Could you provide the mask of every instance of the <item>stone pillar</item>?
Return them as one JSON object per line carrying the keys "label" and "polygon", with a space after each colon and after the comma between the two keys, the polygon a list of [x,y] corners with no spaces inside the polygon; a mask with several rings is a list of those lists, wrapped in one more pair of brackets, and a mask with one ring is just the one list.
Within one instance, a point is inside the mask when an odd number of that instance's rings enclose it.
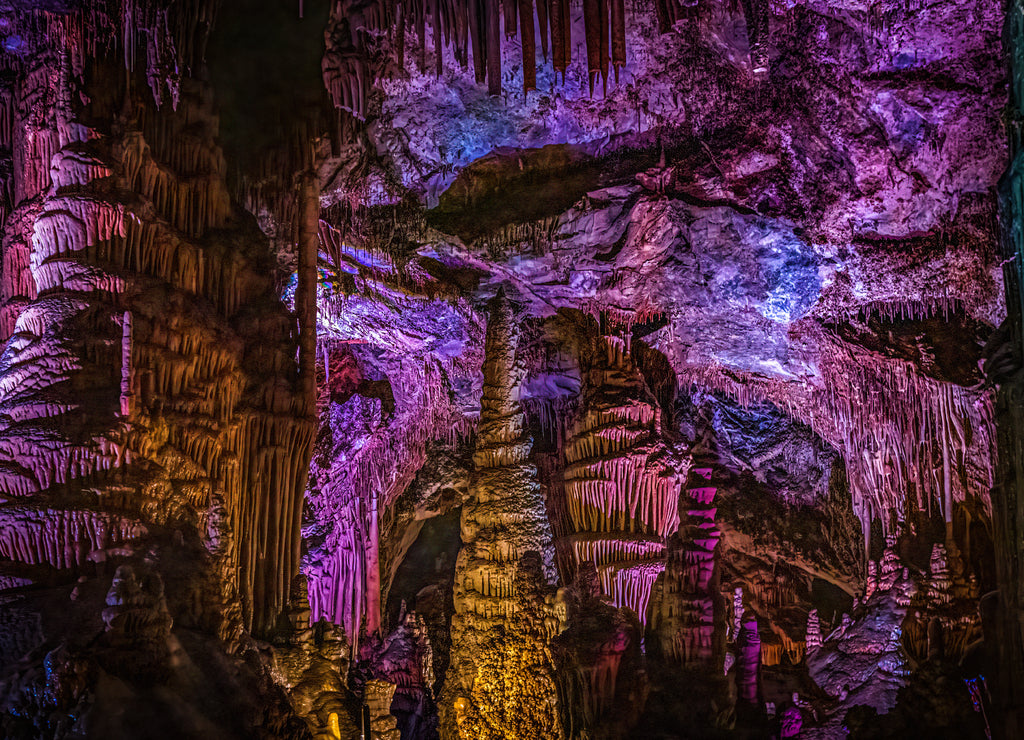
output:
{"label": "stone pillar", "polygon": [[562,737],[553,667],[547,644],[545,597],[553,591],[554,557],[551,532],[535,466],[531,461],[532,441],[526,433],[518,394],[525,373],[517,357],[520,328],[508,300],[500,293],[491,303],[485,346],[484,387],[474,463],[476,468],[461,520],[462,547],[457,560],[454,590],[455,613],[451,624],[452,652],[441,702],[441,730],[444,737],[478,740],[520,740]]}

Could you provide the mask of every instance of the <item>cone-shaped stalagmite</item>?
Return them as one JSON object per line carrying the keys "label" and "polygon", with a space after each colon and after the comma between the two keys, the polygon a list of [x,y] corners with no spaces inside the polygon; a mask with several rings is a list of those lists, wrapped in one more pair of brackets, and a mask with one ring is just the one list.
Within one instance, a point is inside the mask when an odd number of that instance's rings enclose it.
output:
{"label": "cone-shaped stalagmite", "polygon": [[451,624],[452,652],[441,703],[443,737],[479,740],[558,738],[562,736],[552,664],[546,646],[544,598],[553,569],[551,535],[535,467],[530,460],[532,442],[524,430],[524,416],[518,398],[524,372],[516,357],[519,335],[518,323],[503,293],[492,300],[485,345],[484,387],[474,463],[476,468],[461,520],[462,547],[457,560],[454,588],[455,613]]}

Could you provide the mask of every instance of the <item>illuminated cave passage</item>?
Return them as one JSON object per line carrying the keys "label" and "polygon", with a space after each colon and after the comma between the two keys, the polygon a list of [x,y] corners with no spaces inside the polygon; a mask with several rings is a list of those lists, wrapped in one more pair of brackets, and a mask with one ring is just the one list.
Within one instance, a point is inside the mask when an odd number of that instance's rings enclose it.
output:
{"label": "illuminated cave passage", "polygon": [[1020,164],[1024,5],[960,0],[861,4],[629,0],[0,0],[0,738],[584,740],[724,738],[1024,738],[1024,373],[1024,190]]}

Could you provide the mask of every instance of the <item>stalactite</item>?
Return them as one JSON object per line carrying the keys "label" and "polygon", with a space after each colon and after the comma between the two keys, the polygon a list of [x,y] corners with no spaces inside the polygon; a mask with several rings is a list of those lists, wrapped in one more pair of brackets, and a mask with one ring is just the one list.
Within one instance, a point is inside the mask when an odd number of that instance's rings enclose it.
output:
{"label": "stalactite", "polygon": [[619,82],[620,69],[626,65],[625,14],[624,0],[607,0],[610,4],[611,18],[611,63],[614,67],[615,81]]}
{"label": "stalactite", "polygon": [[589,89],[590,95],[593,96],[595,79],[601,69],[602,28],[601,19],[601,0],[583,0],[583,7]]}
{"label": "stalactite", "polygon": [[498,0],[485,0],[483,19],[486,31],[485,47],[487,56],[487,71],[488,93],[492,96],[497,96],[501,94],[501,37],[499,25]]}
{"label": "stalactite", "polygon": [[36,506],[13,505],[0,508],[0,556],[8,560],[32,565],[47,564],[59,569],[78,569],[90,562],[103,562],[110,556],[129,554],[132,550],[132,543],[147,534],[146,526],[137,521],[111,514],[84,510],[47,509]]}
{"label": "stalactite", "polygon": [[488,37],[485,0],[468,0],[468,15],[469,37],[471,44],[475,80],[477,84],[483,84],[488,73],[486,44]]}
{"label": "stalactite", "polygon": [[659,24],[659,29],[661,33],[668,33],[679,20],[683,19],[688,5],[684,0],[656,0],[655,6]]}
{"label": "stalactite", "polygon": [[567,38],[570,32],[568,28],[571,22],[568,5],[568,0],[551,0],[550,13],[552,54],[552,62],[554,70],[562,73],[563,84],[570,59],[571,39],[567,43]]}
{"label": "stalactite", "polygon": [[598,25],[600,37],[599,52],[599,72],[602,82],[603,95],[607,95],[607,90],[608,72],[610,56],[609,21],[609,0],[598,0]]}
{"label": "stalactite", "polygon": [[645,624],[654,580],[664,568],[665,538],[677,528],[679,520],[678,501],[685,465],[670,469],[666,460],[667,451],[659,440],[660,412],[623,340],[616,336],[602,336],[594,345],[595,362],[588,375],[588,387],[580,414],[564,447],[564,506],[567,520],[559,525],[559,550],[567,555],[569,575],[574,575],[577,564],[588,560],[596,565],[602,588],[616,606],[629,606]]}
{"label": "stalactite", "polygon": [[542,54],[544,62],[548,62],[549,14],[549,10],[548,5],[550,0],[537,0],[537,14]]}
{"label": "stalactite", "polygon": [[[523,61],[523,76],[524,92],[536,89],[536,42],[534,34],[534,19],[533,0],[517,0],[519,8],[519,15],[521,22],[521,27],[520,31]],[[507,0],[505,4],[506,8],[517,4]]]}
{"label": "stalactite", "polygon": [[520,6],[519,0],[506,0],[501,3],[504,15],[504,25],[506,38],[514,38],[518,22]]}
{"label": "stalactite", "polygon": [[805,643],[808,654],[822,645],[822,639],[817,609],[811,609],[808,615]]}

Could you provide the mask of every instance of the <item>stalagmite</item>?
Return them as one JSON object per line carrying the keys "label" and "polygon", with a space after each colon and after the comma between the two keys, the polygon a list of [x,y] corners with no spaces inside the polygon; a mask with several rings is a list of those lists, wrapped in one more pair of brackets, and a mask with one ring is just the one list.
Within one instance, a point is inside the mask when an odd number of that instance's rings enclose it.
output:
{"label": "stalagmite", "polygon": [[679,500],[679,527],[667,543],[668,560],[659,601],[653,606],[651,626],[661,644],[662,653],[678,665],[718,665],[725,659],[715,639],[716,624],[723,616],[715,602],[717,577],[716,556],[719,534],[714,521],[717,509],[712,505],[717,488],[708,485],[712,477],[712,468],[702,466],[692,468],[686,492]]}
{"label": "stalagmite", "polygon": [[[520,329],[507,299],[501,291],[491,302],[485,347],[484,389],[474,462],[476,470],[461,518],[462,545],[455,570],[454,615],[451,628],[453,650],[441,702],[443,731],[453,738],[507,738],[562,737],[552,668],[544,648],[548,632],[544,626],[545,592],[554,576],[554,556],[551,536],[534,464],[530,461],[532,442],[526,433],[519,398],[524,371],[517,357]],[[498,539],[506,546],[496,553],[488,543]]]}
{"label": "stalagmite", "polygon": [[[761,642],[756,618],[743,622],[739,643],[740,656],[737,662],[738,678],[737,682],[740,697],[749,704],[757,705],[759,693],[759,677],[764,647]],[[778,664],[777,656],[772,656],[770,664]]]}

